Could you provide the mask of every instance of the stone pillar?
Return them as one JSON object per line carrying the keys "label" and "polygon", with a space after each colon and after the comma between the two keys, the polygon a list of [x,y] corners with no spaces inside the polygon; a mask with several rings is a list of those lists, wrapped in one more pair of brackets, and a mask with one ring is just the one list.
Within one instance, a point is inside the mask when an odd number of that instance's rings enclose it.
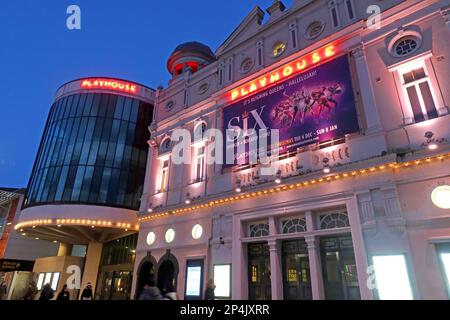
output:
{"label": "stone pillar", "polygon": [[149,189],[152,184],[151,185],[151,180],[153,176],[152,173],[152,165],[155,146],[156,141],[155,143],[152,139],[148,141],[149,146],[147,158],[145,177],[144,178],[143,193],[141,197],[140,208],[140,212],[143,213],[147,213],[148,208],[152,205],[149,202],[149,198],[150,194]]}
{"label": "stone pillar", "polygon": [[382,128],[376,104],[375,97],[367,63],[364,47],[360,46],[351,51],[351,55],[353,56],[355,61],[356,69],[360,90],[360,95],[362,99],[365,118],[367,126],[367,132],[369,133],[382,131]]}
{"label": "stone pillar", "polygon": [[372,291],[368,288],[367,283],[368,276],[367,272],[368,268],[367,252],[365,246],[365,241],[363,235],[360,219],[357,203],[356,196],[351,200],[347,201],[346,206],[348,214],[350,226],[351,226],[351,233],[354,250],[356,264],[361,297],[362,300],[373,300],[373,295]]}
{"label": "stone pillar", "polygon": [[271,286],[272,300],[283,300],[283,282],[282,273],[281,258],[280,256],[281,252],[280,247],[280,243],[275,240],[272,240],[268,242],[270,254],[270,262],[271,282]]}
{"label": "stone pillar", "polygon": [[64,243],[60,243],[57,254],[58,257],[66,256],[70,256],[72,251],[73,245],[71,244]]}
{"label": "stone pillar", "polygon": [[244,235],[241,221],[236,217],[232,217],[232,228],[232,300],[248,300],[248,280],[247,257],[247,250],[244,250],[244,246],[241,241],[241,237]]}
{"label": "stone pillar", "polygon": [[320,249],[319,244],[318,246],[319,241],[318,237],[311,236],[307,236],[305,239],[307,244],[311,279],[312,295],[314,300],[325,300],[325,295],[322,270],[320,258]]}
{"label": "stone pillar", "polygon": [[89,282],[91,283],[93,292],[93,296],[95,296],[95,290],[99,267],[103,244],[98,242],[90,242],[87,249],[87,253],[85,259],[84,267],[81,284],[80,291],[80,297],[83,290]]}

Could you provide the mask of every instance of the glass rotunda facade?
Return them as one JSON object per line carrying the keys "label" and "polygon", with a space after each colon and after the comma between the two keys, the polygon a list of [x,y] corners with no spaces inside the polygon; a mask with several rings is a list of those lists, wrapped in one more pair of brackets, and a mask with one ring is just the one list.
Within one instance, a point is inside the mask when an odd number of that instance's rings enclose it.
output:
{"label": "glass rotunda facade", "polygon": [[[24,207],[59,203],[103,205],[137,210],[139,206],[139,198],[142,193],[147,158],[149,133],[147,128],[152,119],[153,105],[141,96],[122,92],[110,85],[107,90],[99,89],[99,85],[90,90],[77,90],[60,95],[52,105],[30,179]],[[148,90],[142,86],[134,85],[140,90]]]}

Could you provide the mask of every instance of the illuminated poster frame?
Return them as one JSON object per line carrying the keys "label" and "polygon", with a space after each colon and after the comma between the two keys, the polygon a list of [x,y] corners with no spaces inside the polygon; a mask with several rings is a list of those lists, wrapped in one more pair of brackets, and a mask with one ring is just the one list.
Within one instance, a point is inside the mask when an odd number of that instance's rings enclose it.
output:
{"label": "illuminated poster frame", "polygon": [[[204,270],[204,259],[197,259],[193,260],[186,260],[185,282],[185,286],[184,299],[187,300],[199,300],[203,299],[204,290],[203,286]],[[200,269],[199,273],[200,273],[199,277],[193,278],[191,277],[195,276],[190,272],[194,272],[198,268]],[[198,287],[197,292],[193,294],[189,292],[193,287]],[[199,281],[195,283],[191,283],[190,281]]]}
{"label": "illuminated poster frame", "polygon": [[[232,290],[231,286],[232,278],[232,273],[231,264],[216,264],[214,265],[213,266],[213,277],[214,283],[216,286],[215,294],[216,298],[227,299],[231,299],[231,294]],[[227,267],[228,269],[228,278],[229,278],[226,285],[228,286],[227,291],[228,289],[228,295],[221,295],[220,292],[220,281],[217,280],[221,277],[217,275],[216,274],[216,267]]]}

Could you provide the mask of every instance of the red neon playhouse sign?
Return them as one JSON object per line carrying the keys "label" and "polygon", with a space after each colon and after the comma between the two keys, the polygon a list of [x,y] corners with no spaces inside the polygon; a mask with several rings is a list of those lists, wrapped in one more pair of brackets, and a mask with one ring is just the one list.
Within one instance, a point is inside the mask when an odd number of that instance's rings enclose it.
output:
{"label": "red neon playhouse sign", "polygon": [[310,54],[300,58],[277,69],[255,80],[247,82],[247,83],[233,90],[229,94],[229,98],[232,102],[237,99],[242,98],[249,94],[260,90],[267,86],[301,72],[312,66],[333,56],[336,54],[336,49],[334,45],[330,45],[328,46],[317,50]]}
{"label": "red neon playhouse sign", "polygon": [[130,93],[137,93],[138,89],[138,85],[133,83],[114,79],[100,78],[92,78],[90,79],[86,79],[82,80],[81,84],[81,88],[86,89],[101,89],[118,91]]}

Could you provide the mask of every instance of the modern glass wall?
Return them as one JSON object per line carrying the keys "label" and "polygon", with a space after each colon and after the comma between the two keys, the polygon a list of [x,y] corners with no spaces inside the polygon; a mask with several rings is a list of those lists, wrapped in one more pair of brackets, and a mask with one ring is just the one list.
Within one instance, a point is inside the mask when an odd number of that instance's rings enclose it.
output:
{"label": "modern glass wall", "polygon": [[112,206],[137,210],[143,186],[147,157],[149,133],[147,128],[151,121],[153,108],[151,104],[129,97],[103,93],[83,93],[66,96],[56,101],[51,109],[47,122],[29,183],[24,205],[26,207],[50,203],[77,203]]}

